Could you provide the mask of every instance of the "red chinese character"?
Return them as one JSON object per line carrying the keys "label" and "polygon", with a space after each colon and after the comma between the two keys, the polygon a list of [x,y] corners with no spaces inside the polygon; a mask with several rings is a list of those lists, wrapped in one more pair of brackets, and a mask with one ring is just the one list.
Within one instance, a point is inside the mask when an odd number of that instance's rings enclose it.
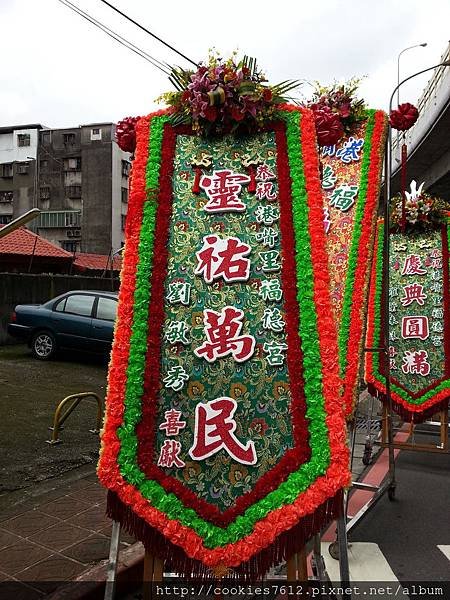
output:
{"label": "red chinese character", "polygon": [[227,356],[231,354],[236,362],[243,362],[248,359],[253,355],[256,342],[254,337],[250,335],[239,336],[243,325],[242,320],[244,315],[243,311],[231,306],[227,306],[219,313],[212,310],[203,310],[204,314],[205,334],[207,338],[203,345],[195,349],[194,352],[198,357],[203,357],[209,362],[213,362],[219,358]]}
{"label": "red chinese character", "polygon": [[246,175],[238,173],[234,173],[230,170],[225,169],[218,171],[213,171],[213,176],[204,175],[200,182],[200,187],[204,189],[209,199],[203,210],[209,212],[245,212],[246,206],[239,197],[243,184],[249,183],[250,177]]}
{"label": "red chinese character", "polygon": [[426,274],[427,271],[421,267],[421,257],[418,255],[408,255],[405,259],[403,267],[400,275],[411,275],[415,274],[420,275]]}
{"label": "red chinese character", "polygon": [[163,446],[161,447],[160,454],[158,461],[158,466],[163,467],[173,467],[174,465],[177,467],[184,467],[185,463],[179,458],[179,454],[181,450],[181,442],[174,440],[165,440]]}
{"label": "red chinese character", "polygon": [[430,365],[427,361],[428,355],[427,351],[423,350],[424,351],[405,351],[403,359],[402,371],[406,374],[410,373],[413,374],[419,374],[425,376],[429,374],[431,369]]}
{"label": "red chinese character", "polygon": [[244,446],[234,434],[237,426],[234,416],[238,403],[233,399],[228,397],[221,397],[205,404],[199,403],[196,407],[195,418],[194,445],[189,449],[189,454],[193,460],[202,460],[213,455],[223,448],[233,459],[241,463],[252,465],[257,463],[257,457],[253,441],[248,441]]}
{"label": "red chinese character", "polygon": [[405,339],[414,338],[418,338],[424,340],[429,336],[428,316],[406,316],[402,318],[402,337]]}
{"label": "red chinese character", "polygon": [[173,409],[165,412],[165,421],[159,425],[159,430],[166,430],[166,435],[169,436],[174,435],[178,435],[180,430],[186,427],[186,422],[179,420],[182,413]]}
{"label": "red chinese character", "polygon": [[403,289],[405,295],[400,300],[403,306],[406,307],[416,301],[418,305],[423,306],[424,302],[427,297],[423,290],[423,286],[415,282],[414,283],[404,286]]}
{"label": "red chinese character", "polygon": [[264,163],[257,166],[256,175],[256,179],[259,181],[266,181],[271,179],[275,179],[275,175],[272,171],[271,173],[269,166],[265,163]]}
{"label": "red chinese character", "polygon": [[277,199],[277,194],[273,190],[273,182],[269,181],[264,182],[258,182],[256,189],[256,197],[261,200],[266,199],[270,201]]}
{"label": "red chinese character", "polygon": [[203,274],[205,281],[210,284],[214,279],[222,277],[226,282],[241,281],[247,281],[250,274],[250,260],[244,257],[249,255],[251,251],[251,247],[240,240],[234,237],[222,239],[215,235],[208,235],[203,238],[203,246],[196,254],[198,263],[194,273],[199,275]]}

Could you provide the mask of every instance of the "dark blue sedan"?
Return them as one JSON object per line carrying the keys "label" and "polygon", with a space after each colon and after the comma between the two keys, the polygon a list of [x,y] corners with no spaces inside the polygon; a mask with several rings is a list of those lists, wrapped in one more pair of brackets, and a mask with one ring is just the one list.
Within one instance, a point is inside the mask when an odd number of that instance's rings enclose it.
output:
{"label": "dark blue sedan", "polygon": [[93,291],[71,291],[41,305],[17,305],[11,319],[8,329],[9,334],[25,341],[29,344],[35,357],[41,360],[46,360],[52,357],[59,348],[70,348],[94,352],[109,352],[111,348],[118,298],[116,292]]}

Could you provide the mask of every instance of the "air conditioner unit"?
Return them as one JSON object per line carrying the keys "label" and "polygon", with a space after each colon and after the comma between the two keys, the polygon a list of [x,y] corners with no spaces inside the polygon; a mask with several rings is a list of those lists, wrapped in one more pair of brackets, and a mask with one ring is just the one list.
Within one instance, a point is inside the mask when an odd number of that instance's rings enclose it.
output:
{"label": "air conditioner unit", "polygon": [[80,229],[76,229],[74,230],[73,231],[73,237],[80,237],[81,235],[81,231]]}
{"label": "air conditioner unit", "polygon": [[67,230],[67,237],[74,237],[74,231],[72,230]]}

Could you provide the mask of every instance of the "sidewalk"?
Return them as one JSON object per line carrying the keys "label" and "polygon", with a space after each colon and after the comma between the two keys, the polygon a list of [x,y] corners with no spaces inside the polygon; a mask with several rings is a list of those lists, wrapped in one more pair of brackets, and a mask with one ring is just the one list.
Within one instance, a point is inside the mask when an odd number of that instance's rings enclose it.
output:
{"label": "sidewalk", "polygon": [[[14,600],[37,600],[48,594],[64,583],[77,577],[101,561],[108,558],[110,541],[111,521],[105,516],[106,490],[98,484],[96,475],[91,466],[89,473],[75,480],[55,481],[56,487],[35,496],[27,498],[24,502],[0,511],[0,581],[15,581],[14,592]],[[120,550],[124,550],[136,541],[125,532],[121,532]],[[0,597],[5,598],[0,588]]]}

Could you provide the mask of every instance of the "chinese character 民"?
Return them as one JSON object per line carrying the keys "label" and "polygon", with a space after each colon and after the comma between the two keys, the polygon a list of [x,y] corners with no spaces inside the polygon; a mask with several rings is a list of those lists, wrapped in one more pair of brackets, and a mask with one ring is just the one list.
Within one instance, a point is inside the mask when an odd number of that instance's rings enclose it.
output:
{"label": "chinese character \u6c11", "polygon": [[285,351],[289,348],[287,346],[285,343],[273,342],[267,342],[263,344],[263,349],[267,354],[267,360],[270,366],[282,366],[284,362],[285,357],[283,353]]}
{"label": "chinese character \u6c11", "polygon": [[429,333],[428,318],[427,316],[406,316],[402,318],[402,330],[401,334],[404,339],[417,338],[424,340],[428,338]]}
{"label": "chinese character \u6c11", "polygon": [[227,356],[231,354],[236,362],[242,362],[248,359],[253,355],[256,341],[254,337],[250,335],[240,335],[243,324],[242,321],[244,315],[243,311],[231,306],[226,306],[220,313],[210,310],[204,309],[204,315],[205,333],[207,340],[199,347],[193,350],[197,357],[203,357],[209,362],[213,362],[219,358]]}
{"label": "chinese character \u6c11", "polygon": [[355,201],[355,197],[358,191],[358,185],[350,185],[344,184],[334,189],[329,200],[329,204],[339,209],[344,212],[348,211],[353,205]]}
{"label": "chinese character \u6c11", "polygon": [[337,176],[336,176],[334,171],[330,165],[326,165],[323,171],[322,178],[322,188],[325,189],[330,189],[334,188],[335,185],[337,180]]}
{"label": "chinese character \u6c11", "polygon": [[191,284],[187,282],[175,281],[168,285],[167,297],[167,301],[172,304],[180,303],[184,305],[188,305],[190,301]]}
{"label": "chinese character \u6c11", "polygon": [[161,448],[159,457],[158,462],[158,466],[165,467],[184,467],[185,463],[179,458],[179,454],[181,450],[181,442],[174,440],[165,440],[163,445]]}
{"label": "chinese character \u6c11", "polygon": [[218,171],[213,171],[212,176],[204,175],[200,182],[200,187],[205,190],[208,197],[208,201],[203,209],[208,212],[245,212],[246,206],[239,197],[243,184],[249,183],[250,177],[240,173],[235,173],[230,170],[225,169]]}
{"label": "chinese character \u6c11", "polygon": [[277,279],[271,279],[269,280],[262,280],[261,285],[259,289],[259,295],[266,301],[281,301],[283,292],[282,291],[280,281]]}
{"label": "chinese character \u6c11", "polygon": [[265,272],[271,272],[278,271],[281,266],[278,261],[279,257],[279,252],[274,250],[263,252],[258,253],[262,261],[262,270]]}
{"label": "chinese character \u6c11", "polygon": [[404,297],[400,298],[400,301],[403,307],[406,307],[410,305],[415,301],[418,305],[423,306],[425,301],[427,297],[423,290],[423,286],[415,282],[408,285],[403,286]]}
{"label": "chinese character \u6c11", "polygon": [[401,274],[402,275],[421,275],[426,274],[426,270],[422,268],[421,263],[421,257],[418,255],[409,255],[405,258]]}
{"label": "chinese character \u6c11", "polygon": [[256,239],[263,245],[270,248],[273,248],[278,238],[278,232],[271,227],[263,227],[256,235]]}
{"label": "chinese character \u6c11", "polygon": [[167,376],[163,380],[166,388],[171,388],[175,391],[179,391],[183,388],[184,384],[189,378],[189,376],[181,365],[176,365],[169,368]]}
{"label": "chinese character \u6c11", "polygon": [[428,354],[426,350],[420,351],[405,351],[403,359],[402,371],[406,374],[419,374],[425,376],[429,374],[431,369],[430,365],[427,360]]}
{"label": "chinese character \u6c11", "polygon": [[266,308],[263,315],[262,324],[263,328],[266,329],[271,330],[277,333],[283,331],[285,324],[281,313],[278,308]]}
{"label": "chinese character \u6c11", "polygon": [[336,158],[340,158],[343,163],[347,164],[353,161],[358,161],[360,158],[359,153],[364,143],[364,139],[357,139],[350,137],[344,144],[336,153]]}
{"label": "chinese character \u6c11", "polygon": [[167,436],[171,436],[178,435],[180,430],[185,428],[186,424],[186,421],[181,421],[180,419],[182,412],[174,409],[170,409],[164,413],[165,421],[159,425],[159,430],[165,430]]}
{"label": "chinese character \u6c11", "polygon": [[210,283],[215,279],[222,277],[226,282],[241,281],[247,281],[250,273],[250,261],[247,257],[251,251],[251,247],[237,238],[233,237],[222,239],[215,235],[208,235],[203,238],[203,246],[196,254],[198,263],[194,273],[203,276],[206,282]]}
{"label": "chinese character \u6c11", "polygon": [[167,326],[166,330],[165,335],[166,340],[171,344],[179,343],[186,344],[190,343],[187,337],[188,330],[188,325],[183,321],[170,321]]}
{"label": "chinese character \u6c11", "polygon": [[271,225],[280,218],[279,210],[277,206],[269,205],[258,205],[255,211],[255,216],[258,223],[262,223],[265,225]]}
{"label": "chinese character \u6c11", "polygon": [[260,200],[266,199],[270,201],[277,199],[278,195],[274,190],[274,186],[273,182],[269,181],[261,181],[257,183],[256,192],[256,197]]}
{"label": "chinese character \u6c11", "polygon": [[237,426],[234,414],[237,408],[237,403],[234,399],[227,397],[221,397],[207,403],[197,403],[195,413],[194,445],[189,449],[189,454],[193,460],[202,460],[211,456],[223,449],[235,460],[241,463],[252,465],[257,463],[257,457],[254,442],[251,440],[244,444],[236,437],[235,432]]}

